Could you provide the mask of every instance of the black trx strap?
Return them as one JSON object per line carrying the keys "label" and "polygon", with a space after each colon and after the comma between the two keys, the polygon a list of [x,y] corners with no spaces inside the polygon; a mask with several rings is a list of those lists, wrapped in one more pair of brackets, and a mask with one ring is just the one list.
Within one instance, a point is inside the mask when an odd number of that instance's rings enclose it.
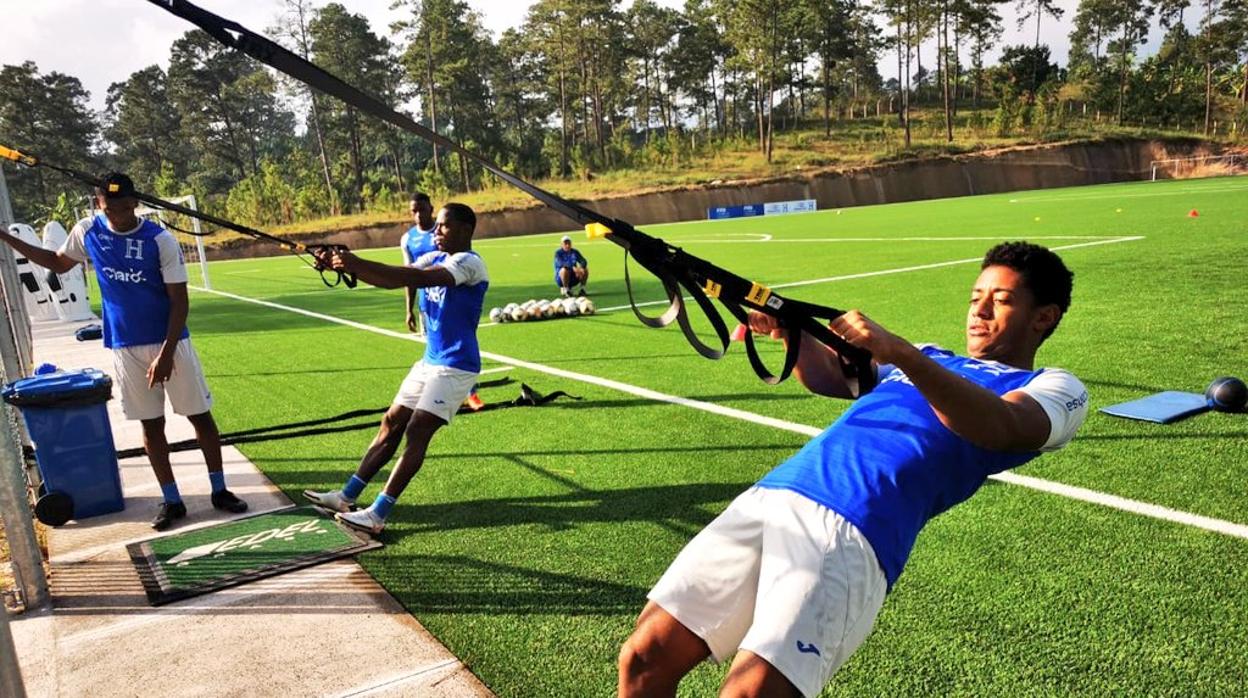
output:
{"label": "black trx strap", "polygon": [[[324,285],[334,287],[344,282],[348,288],[355,288],[357,281],[354,275],[331,269],[320,261],[334,252],[347,250],[345,245],[310,245],[289,241],[243,225],[167,201],[138,191],[133,194],[136,199],[156,208],[180,213],[253,238],[270,241],[291,252],[319,272]],[[0,145],[0,158],[4,158],[28,167],[46,167],[88,185],[102,190],[106,187],[102,180],[83,171],[46,162],[34,156]],[[187,234],[204,236],[212,233],[195,233],[171,226]],[[310,253],[315,261],[308,261],[300,253]],[[326,276],[329,271],[335,275],[332,284]]]}
{"label": "black trx strap", "polygon": [[[767,383],[777,383],[787,378],[796,362],[803,331],[837,351],[847,384],[855,397],[872,389],[876,379],[869,352],[850,345],[817,320],[839,317],[844,311],[788,299],[759,284],[736,275],[640,231],[627,222],[611,218],[546,191],[506,171],[485,158],[440,135],[263,36],[183,0],[147,0],[153,4],[192,23],[228,47],[234,48],[285,74],[338,99],[363,112],[459,154],[580,224],[593,236],[603,236],[626,249],[626,256],[630,255],[662,282],[671,306],[659,317],[647,317],[638,310],[629,285],[629,297],[638,318],[648,326],[661,327],[676,321],[697,353],[714,360],[723,356],[729,345],[731,334],[710,299],[717,298],[735,318],[744,322],[749,308],[777,317],[790,331],[788,349],[781,372],[775,376],[765,368],[748,332],[745,344],[752,368]],[[683,294],[688,293],[709,318],[719,341],[718,348],[700,341],[690,324]]]}

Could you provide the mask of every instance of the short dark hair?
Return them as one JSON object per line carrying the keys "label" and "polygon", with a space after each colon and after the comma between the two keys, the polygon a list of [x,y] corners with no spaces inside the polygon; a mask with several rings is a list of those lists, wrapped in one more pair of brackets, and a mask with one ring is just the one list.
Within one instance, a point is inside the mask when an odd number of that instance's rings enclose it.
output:
{"label": "short dark hair", "polygon": [[132,179],[124,173],[116,172],[110,172],[100,176],[101,186],[95,186],[95,195],[110,199],[115,199],[135,196],[136,191]]}
{"label": "short dark hair", "polygon": [[470,207],[461,203],[452,202],[446,204],[442,207],[447,213],[447,217],[453,220],[467,225],[470,229],[475,230],[476,220],[476,215]]}
{"label": "short dark hair", "polygon": [[[981,270],[993,266],[1004,266],[1021,273],[1024,284],[1032,294],[1038,305],[1056,304],[1064,315],[1070,307],[1074,275],[1057,254],[1045,247],[1021,241],[1001,243],[988,250],[983,259]],[[1044,335],[1045,339],[1053,333],[1061,317]]]}
{"label": "short dark hair", "polygon": [[430,197],[427,193],[421,192],[414,192],[411,194],[410,201],[413,203],[422,202],[431,203]]}

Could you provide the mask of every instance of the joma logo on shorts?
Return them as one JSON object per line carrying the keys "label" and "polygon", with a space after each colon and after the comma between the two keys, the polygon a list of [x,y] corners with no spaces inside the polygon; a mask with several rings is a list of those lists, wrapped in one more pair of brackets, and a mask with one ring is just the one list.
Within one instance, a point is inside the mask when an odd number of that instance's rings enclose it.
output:
{"label": "joma logo on shorts", "polygon": [[193,547],[183,551],[169,560],[165,564],[183,566],[193,560],[211,555],[218,556],[235,549],[246,548],[254,548],[271,539],[289,540],[301,533],[324,533],[317,520],[307,520],[284,527],[270,529],[252,534],[246,534],[222,541],[218,541]]}
{"label": "joma logo on shorts", "polygon": [[111,280],[132,283],[141,283],[145,282],[143,270],[121,270],[110,267],[102,267],[99,272]]}
{"label": "joma logo on shorts", "polygon": [[1076,409],[1083,406],[1088,401],[1088,393],[1085,391],[1076,399],[1066,402],[1065,406],[1068,412],[1074,411]]}

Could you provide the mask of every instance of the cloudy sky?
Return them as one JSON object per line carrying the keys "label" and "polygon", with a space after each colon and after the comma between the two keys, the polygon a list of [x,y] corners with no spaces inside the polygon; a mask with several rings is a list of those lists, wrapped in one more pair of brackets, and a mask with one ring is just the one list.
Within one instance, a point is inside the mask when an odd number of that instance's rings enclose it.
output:
{"label": "cloudy sky", "polygon": [[[107,85],[124,79],[133,72],[155,63],[166,67],[171,44],[191,26],[144,0],[0,0],[0,10],[6,29],[0,36],[0,64],[15,64],[32,59],[43,72],[59,71],[78,77],[90,93],[92,107],[102,109]],[[282,0],[199,0],[200,6],[263,33],[281,14]],[[520,24],[531,2],[524,0],[468,0],[468,4],[483,15],[487,27],[496,33]],[[1047,18],[1042,40],[1050,45],[1058,62],[1064,64],[1069,45],[1070,22],[1079,0],[1058,0],[1067,13],[1059,23]],[[351,10],[368,17],[375,31],[388,32],[388,25],[402,14],[389,9],[392,0],[339,0]],[[1016,30],[1012,5],[1003,8],[1007,32],[1003,43],[1031,43],[1035,29]],[[881,72],[886,79],[896,75],[895,61],[881,60]],[[683,0],[657,0],[660,4],[677,8],[683,6]],[[1156,35],[1145,50],[1156,50]],[[926,53],[934,56],[934,48],[929,46]]]}

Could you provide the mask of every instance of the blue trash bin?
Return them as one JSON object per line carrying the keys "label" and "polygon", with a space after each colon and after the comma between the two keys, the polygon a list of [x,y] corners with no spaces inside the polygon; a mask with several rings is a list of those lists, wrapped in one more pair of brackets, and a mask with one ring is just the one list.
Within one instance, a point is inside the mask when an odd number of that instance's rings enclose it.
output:
{"label": "blue trash bin", "polygon": [[5,401],[19,407],[35,449],[35,456],[43,485],[36,504],[36,517],[47,525],[60,525],[71,519],[82,519],[123,510],[124,504],[115,447],[106,405],[111,396],[112,379],[96,368],[77,371],[60,371],[24,378],[4,386],[0,393]]}

